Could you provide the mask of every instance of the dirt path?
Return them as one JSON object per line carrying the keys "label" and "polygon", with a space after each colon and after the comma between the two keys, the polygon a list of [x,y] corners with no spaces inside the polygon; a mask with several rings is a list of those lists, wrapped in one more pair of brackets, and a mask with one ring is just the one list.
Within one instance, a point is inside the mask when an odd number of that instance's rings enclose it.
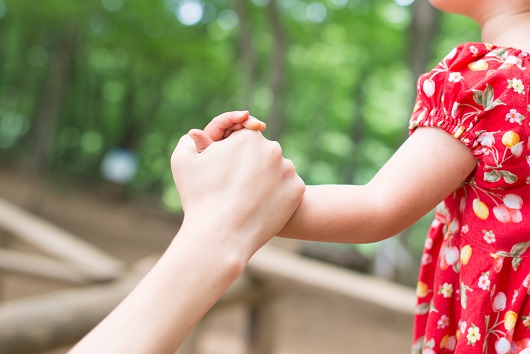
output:
{"label": "dirt path", "polygon": [[[2,172],[0,176],[0,196],[26,208],[68,230],[130,264],[144,257],[162,252],[178,230],[180,219],[163,211],[156,202],[144,199],[126,203],[102,196],[101,191],[81,189],[65,186],[53,188],[46,184],[37,184],[19,175]],[[327,293],[301,288],[293,288],[276,300],[272,310],[277,316],[275,328],[277,354],[338,354],[365,353],[369,354],[408,353],[411,334],[411,317],[394,314],[367,304]],[[245,309],[242,305],[211,312],[203,321],[200,328],[199,354],[243,354],[246,317]],[[40,280],[4,275],[0,283],[0,300],[4,301],[65,288],[63,284]],[[9,242],[11,247],[20,248],[26,247],[0,232],[0,239]],[[64,354],[65,348],[47,354]]]}

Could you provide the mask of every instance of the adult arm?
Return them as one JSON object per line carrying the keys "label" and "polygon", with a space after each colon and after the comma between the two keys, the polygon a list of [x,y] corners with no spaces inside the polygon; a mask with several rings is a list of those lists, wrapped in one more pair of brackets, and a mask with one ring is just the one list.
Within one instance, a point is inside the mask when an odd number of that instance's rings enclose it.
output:
{"label": "adult arm", "polygon": [[305,188],[290,161],[283,158],[281,149],[277,143],[266,140],[259,132],[244,130],[233,134],[231,138],[211,145],[199,155],[191,138],[186,135],[181,139],[172,157],[172,168],[176,185],[180,194],[185,215],[182,227],[167,250],[151,271],[116,309],[71,350],[71,354],[94,353],[174,353],[192,328],[239,275],[254,252],[279,231],[298,206]]}

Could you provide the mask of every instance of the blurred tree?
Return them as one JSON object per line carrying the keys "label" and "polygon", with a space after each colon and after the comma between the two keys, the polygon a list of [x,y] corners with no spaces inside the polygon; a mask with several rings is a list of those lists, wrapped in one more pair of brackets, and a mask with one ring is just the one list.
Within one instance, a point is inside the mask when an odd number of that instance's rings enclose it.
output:
{"label": "blurred tree", "polygon": [[[169,209],[180,210],[167,161],[177,139],[191,128],[203,126],[214,116],[226,110],[245,109],[268,123],[267,137],[280,140],[285,152],[307,183],[366,183],[406,137],[408,117],[412,109],[416,77],[461,41],[479,39],[477,26],[462,17],[441,15],[425,1],[379,0],[90,0],[83,1],[48,0],[45,5],[27,0],[0,0],[0,39],[5,46],[0,55],[0,165],[5,166],[32,166],[33,170],[45,170],[38,176],[74,176],[90,183],[101,183],[100,164],[107,153],[117,147],[128,148],[139,160],[139,171],[125,189],[130,193],[151,193],[160,197]],[[420,251],[425,227],[413,228],[407,240],[409,248]]]}

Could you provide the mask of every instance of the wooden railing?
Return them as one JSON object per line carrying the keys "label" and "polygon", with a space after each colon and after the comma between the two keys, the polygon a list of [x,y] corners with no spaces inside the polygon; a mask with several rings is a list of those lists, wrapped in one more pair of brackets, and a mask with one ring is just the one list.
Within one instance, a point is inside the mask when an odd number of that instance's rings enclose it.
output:
{"label": "wooden railing", "polygon": [[[51,254],[54,258],[32,255],[5,249],[0,250],[0,270],[47,278],[77,285],[82,287],[7,302],[0,304],[0,352],[5,354],[18,353],[36,353],[76,342],[118,304],[152,266],[158,257],[147,257],[127,270],[121,262],[66,232],[0,199],[0,228]],[[249,314],[247,344],[248,354],[272,354],[274,350],[273,314],[269,309],[272,301],[278,298],[286,287],[301,286],[318,289],[379,306],[398,313],[412,315],[415,301],[414,291],[409,288],[304,257],[272,246],[265,246],[251,260],[244,275],[234,283],[213,309],[244,303]],[[201,337],[200,326],[192,334],[186,345],[179,353],[195,353],[196,343]]]}

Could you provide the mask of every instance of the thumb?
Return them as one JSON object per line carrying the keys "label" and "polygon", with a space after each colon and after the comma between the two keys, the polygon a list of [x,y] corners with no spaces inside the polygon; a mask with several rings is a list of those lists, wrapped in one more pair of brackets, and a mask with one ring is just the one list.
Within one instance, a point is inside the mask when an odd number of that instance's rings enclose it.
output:
{"label": "thumb", "polygon": [[179,140],[177,145],[174,150],[172,156],[185,154],[188,155],[192,155],[197,154],[196,147],[194,143],[194,140],[188,135],[183,135]]}
{"label": "thumb", "polygon": [[198,129],[192,129],[188,134],[193,140],[194,141],[197,152],[200,153],[203,151],[210,145],[214,142],[210,137],[210,136],[203,131]]}

